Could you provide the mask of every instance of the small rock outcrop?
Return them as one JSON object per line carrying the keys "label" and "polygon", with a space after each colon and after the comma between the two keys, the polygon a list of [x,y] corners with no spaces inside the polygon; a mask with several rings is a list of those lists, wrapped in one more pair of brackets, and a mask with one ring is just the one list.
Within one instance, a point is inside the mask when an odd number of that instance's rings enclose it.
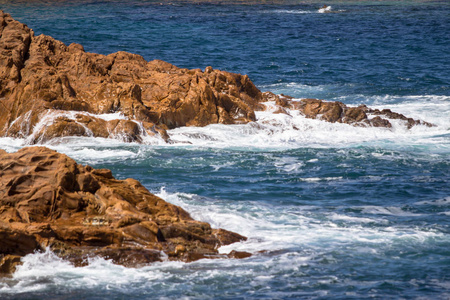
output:
{"label": "small rock outcrop", "polygon": [[317,119],[333,123],[343,123],[358,126],[366,126],[391,128],[393,124],[388,120],[403,120],[408,129],[416,125],[424,125],[430,127],[435,125],[424,121],[412,119],[398,113],[393,112],[388,109],[379,110],[370,108],[365,105],[361,105],[357,107],[350,107],[341,102],[333,101],[327,101],[316,99],[303,99],[297,100],[285,95],[276,95],[270,92],[265,92],[262,97],[269,101],[274,101],[279,108],[277,113],[288,113],[283,108],[300,111],[306,118]]}
{"label": "small rock outcrop", "polygon": [[227,257],[246,257],[246,253],[233,252],[226,256],[218,256],[217,247],[245,240],[244,236],[222,229],[212,229],[209,224],[193,220],[186,211],[152,194],[135,179],[116,180],[108,169],[96,169],[78,164],[72,159],[65,155],[44,147],[31,147],[22,149],[15,153],[10,153],[0,150],[0,273],[10,273],[24,255],[49,248],[59,256],[80,265],[85,264],[88,257],[97,256],[112,259],[114,263],[133,267],[164,259],[190,261],[202,258]]}

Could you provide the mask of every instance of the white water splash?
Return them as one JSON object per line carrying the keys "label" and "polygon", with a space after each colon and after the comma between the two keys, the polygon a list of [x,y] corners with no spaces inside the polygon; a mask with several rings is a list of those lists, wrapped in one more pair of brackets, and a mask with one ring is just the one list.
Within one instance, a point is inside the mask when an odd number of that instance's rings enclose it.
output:
{"label": "white water splash", "polygon": [[324,6],[317,11],[320,13],[326,13],[331,12],[332,8],[331,6],[326,6],[326,5]]}
{"label": "white water splash", "polygon": [[450,117],[450,105],[449,101],[439,102],[439,100],[423,104],[421,99],[417,99],[421,103],[409,102],[386,106],[382,108],[390,108],[395,111],[417,119],[425,120],[436,125],[434,128],[421,125],[408,129],[405,122],[401,120],[391,120],[393,128],[359,127],[337,123],[330,123],[319,120],[305,118],[300,112],[287,109],[287,114],[277,114],[270,111],[256,112],[257,121],[243,125],[227,125],[215,124],[200,128],[196,127],[183,127],[168,131],[175,145],[190,144],[197,146],[226,148],[227,147],[246,149],[258,148],[273,149],[287,149],[309,147],[348,147],[378,143],[390,147],[397,145],[399,147],[420,145],[437,148],[446,151],[450,148]]}
{"label": "white water splash", "polygon": [[[325,212],[314,206],[297,207],[283,206],[265,206],[260,203],[244,202],[236,203],[212,199],[206,199],[193,194],[179,193],[171,193],[162,188],[157,195],[168,201],[181,206],[190,212],[195,219],[211,223],[214,228],[222,228],[234,231],[249,237],[248,241],[221,247],[219,252],[226,253],[232,250],[248,251],[254,254],[251,258],[240,260],[225,259],[213,260],[202,260],[192,263],[172,262],[168,261],[155,263],[141,268],[127,268],[114,264],[110,261],[98,258],[91,259],[87,266],[77,267],[59,258],[48,250],[43,253],[30,254],[22,258],[23,265],[19,266],[11,279],[0,281],[0,297],[11,295],[17,296],[47,293],[63,290],[70,294],[72,290],[78,293],[123,293],[130,294],[173,289],[179,291],[181,283],[189,291],[192,286],[208,286],[212,283],[222,285],[232,278],[237,281],[248,280],[246,284],[253,290],[276,279],[282,274],[290,277],[301,273],[304,280],[295,279],[291,284],[307,287],[312,282],[319,284],[334,283],[339,280],[340,273],[330,276],[321,274],[317,279],[314,274],[316,268],[339,264],[342,258],[333,253],[348,253],[350,260],[355,256],[382,258],[391,250],[419,247],[438,241],[448,241],[448,237],[437,231],[415,227],[396,226],[378,215],[361,217],[348,215],[336,212]],[[147,298],[149,294],[140,295],[141,299]],[[280,298],[284,294],[277,294]]]}
{"label": "white water splash", "polygon": [[[407,212],[398,207],[387,207],[367,206],[358,208],[365,214],[376,214],[373,218],[366,215],[359,217],[336,213],[316,212],[319,207],[309,206],[304,208],[300,207],[278,206],[266,207],[260,203],[246,202],[233,203],[212,199],[207,199],[192,194],[180,193],[169,193],[163,187],[157,195],[167,201],[180,206],[189,212],[194,219],[210,223],[213,228],[222,228],[237,232],[250,238],[247,242],[243,242],[221,247],[220,251],[224,253],[234,250],[255,252],[267,250],[274,251],[290,248],[301,247],[316,249],[316,247],[339,247],[344,244],[356,248],[369,246],[377,248],[387,246],[391,247],[399,243],[425,243],[429,240],[444,238],[443,233],[417,228],[408,228],[391,225],[387,219],[380,218],[379,214],[402,216],[419,216],[421,215]],[[382,227],[365,226],[369,224],[382,224]],[[207,200],[208,206],[203,205]]]}
{"label": "white water splash", "polygon": [[[171,138],[171,143],[166,143],[159,135],[153,136],[146,135],[143,129],[142,144],[132,143],[126,143],[119,137],[115,139],[109,139],[89,137],[71,137],[57,138],[45,143],[44,145],[67,154],[80,158],[92,159],[106,157],[113,158],[116,150],[118,159],[122,157],[131,157],[148,146],[167,147],[185,147],[228,148],[247,151],[260,150],[283,150],[301,148],[347,148],[365,146],[389,149],[406,149],[426,151],[432,155],[450,153],[450,97],[438,96],[408,96],[390,103],[388,99],[379,99],[375,97],[372,102],[387,102],[387,104],[371,106],[380,109],[387,108],[411,117],[433,123],[436,127],[415,126],[408,130],[403,120],[392,120],[393,128],[357,127],[346,124],[330,123],[319,120],[305,118],[300,112],[293,110],[287,110],[287,114],[276,114],[274,104],[268,103],[269,111],[256,112],[257,121],[240,125],[232,125],[214,124],[203,127],[182,127],[167,131]],[[79,112],[58,112],[44,116],[41,121],[33,130],[33,134],[26,139],[0,138],[0,148],[12,152],[28,145],[40,129],[51,124],[56,117],[63,116],[74,119]],[[296,172],[301,173],[302,167],[301,163],[280,162],[280,167]],[[110,119],[123,118],[120,114],[99,115],[106,120]],[[128,147],[134,150],[117,150],[117,147],[121,148]],[[216,165],[217,170],[225,166]]]}

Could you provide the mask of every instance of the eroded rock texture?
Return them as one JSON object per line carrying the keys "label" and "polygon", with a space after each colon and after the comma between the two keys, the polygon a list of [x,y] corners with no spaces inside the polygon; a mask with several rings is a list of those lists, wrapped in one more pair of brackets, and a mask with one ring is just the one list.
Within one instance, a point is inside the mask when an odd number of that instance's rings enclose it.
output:
{"label": "eroded rock texture", "polygon": [[[0,149],[0,272],[10,272],[21,256],[37,251],[41,251],[48,247],[60,256],[78,264],[83,264],[88,256],[99,256],[111,259],[116,263],[128,266],[137,266],[162,259],[166,255],[171,259],[187,261],[208,257],[218,257],[218,246],[234,243],[247,238],[222,229],[212,229],[209,224],[193,220],[186,211],[152,194],[135,179],[116,180],[108,169],[96,169],[78,164],[67,156],[44,147],[28,147],[11,154]],[[231,253],[230,257],[239,257],[243,253]]]}
{"label": "eroded rock texture", "polygon": [[[0,136],[27,138],[29,144],[43,143],[54,138],[68,136],[89,136],[121,139],[128,142],[135,141],[139,142],[147,135],[158,135],[168,141],[166,130],[182,126],[203,126],[214,123],[233,124],[255,121],[255,111],[264,109],[263,101],[276,100],[281,112],[284,107],[301,110],[307,118],[317,118],[331,122],[341,122],[355,125],[391,127],[390,123],[385,117],[406,119],[409,127],[422,123],[391,112],[369,110],[365,107],[350,108],[339,102],[327,102],[315,99],[305,99],[300,102],[269,93],[261,93],[247,76],[221,71],[208,67],[203,72],[199,69],[190,70],[179,68],[163,61],[155,60],[148,62],[141,56],[124,52],[118,52],[106,56],[87,52],[78,44],[67,45],[46,35],[35,36],[32,30],[0,10]],[[121,114],[115,119],[104,119],[101,114]],[[378,117],[368,117],[369,112]]]}
{"label": "eroded rock texture", "polygon": [[[181,69],[162,61],[156,60],[148,62],[141,56],[124,52],[113,53],[107,56],[85,52],[80,44],[67,45],[48,36],[42,35],[36,37],[31,29],[0,10],[0,136],[27,137],[31,135],[31,143],[44,142],[54,137],[75,136],[116,137],[121,134],[128,141],[138,141],[143,132],[151,135],[161,133],[165,135],[165,129],[183,126],[203,126],[213,123],[235,124],[255,120],[254,110],[261,99],[261,93],[246,76],[215,70],[209,67],[203,72],[199,69],[193,70]],[[107,122],[96,115],[120,112],[125,118]],[[49,111],[52,119],[39,124],[46,116],[49,120]],[[80,112],[68,115],[64,111]]]}

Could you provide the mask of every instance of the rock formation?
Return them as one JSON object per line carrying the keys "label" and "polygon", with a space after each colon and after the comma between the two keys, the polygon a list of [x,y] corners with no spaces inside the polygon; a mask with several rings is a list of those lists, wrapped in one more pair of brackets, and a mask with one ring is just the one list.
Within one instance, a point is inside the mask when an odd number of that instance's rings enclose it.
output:
{"label": "rock formation", "polygon": [[250,254],[235,252],[231,253],[227,256],[220,256],[217,251],[218,247],[247,239],[241,235],[221,229],[211,229],[210,224],[193,220],[186,211],[152,194],[134,179],[116,180],[108,169],[96,169],[78,164],[72,159],[62,154],[44,147],[28,147],[11,154],[0,149],[0,273],[13,272],[15,264],[20,263],[20,257],[35,251],[41,251],[48,247],[61,257],[80,265],[86,263],[86,258],[94,255],[110,259],[115,263],[127,266],[137,266],[164,259],[189,261],[207,257],[245,257]]}
{"label": "rock formation", "polygon": [[[203,126],[214,123],[233,124],[255,121],[255,111],[264,109],[263,102],[276,99],[281,111],[283,106],[300,110],[309,118],[319,118],[327,121],[389,127],[389,121],[380,116],[405,118],[410,126],[421,124],[396,113],[370,110],[366,107],[350,108],[341,103],[309,99],[298,102],[268,93],[264,94],[249,80],[248,76],[221,71],[208,67],[204,71],[183,69],[158,60],[148,62],[141,56],[124,52],[118,52],[107,56],[85,52],[80,44],[67,45],[46,35],[35,36],[33,31],[7,14],[0,11],[0,136],[27,138],[29,144],[43,143],[56,137],[73,136],[89,136],[111,138],[120,138],[126,141],[141,141],[144,135],[158,135],[167,140],[166,130],[182,126]],[[101,115],[117,113],[116,119],[106,118]],[[369,113],[379,115],[372,119],[368,118]]]}
{"label": "rock formation", "polygon": [[[130,141],[139,140],[141,133],[152,134],[161,133],[165,135],[165,129],[183,126],[203,126],[213,123],[233,124],[255,120],[254,109],[258,107],[261,94],[247,76],[214,70],[210,66],[203,72],[199,69],[193,70],[181,69],[163,61],[155,60],[147,63],[141,56],[123,52],[114,53],[107,56],[91,53],[86,53],[80,44],[67,45],[46,35],[35,36],[32,30],[25,25],[15,20],[11,16],[0,11],[0,136],[25,137],[31,136],[30,143],[43,142],[54,137],[76,136],[114,137],[121,135]],[[124,118],[110,121],[105,120],[97,115],[120,112]],[[45,117],[52,116],[50,122],[42,122]],[[66,111],[74,112],[69,116]]]}

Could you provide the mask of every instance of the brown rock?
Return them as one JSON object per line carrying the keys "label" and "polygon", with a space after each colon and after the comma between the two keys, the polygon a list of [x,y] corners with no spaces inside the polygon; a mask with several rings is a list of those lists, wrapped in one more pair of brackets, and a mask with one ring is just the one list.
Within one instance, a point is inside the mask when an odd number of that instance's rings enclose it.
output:
{"label": "brown rock", "polygon": [[378,115],[378,117],[373,118],[374,122],[378,123],[380,118],[379,116],[382,115],[386,117],[386,118],[393,119],[401,120],[406,122],[408,129],[409,129],[416,125],[424,125],[428,127],[430,127],[434,126],[433,124],[423,121],[419,120],[415,120],[411,118],[409,118],[401,114],[394,112],[393,112],[389,109],[377,110],[379,109],[368,109],[368,113],[370,113],[374,115]]}
{"label": "brown rock", "polygon": [[221,229],[215,229],[214,228],[213,233],[218,240],[219,240],[222,245],[228,245],[236,242],[237,241],[245,241],[247,238],[236,233],[227,230]]}
{"label": "brown rock", "polygon": [[[406,121],[408,129],[415,125],[420,125],[433,126],[435,125],[422,121],[408,118],[401,114],[393,112],[387,109],[381,111],[376,109],[371,109],[363,105],[356,107],[350,107],[340,102],[332,102],[316,99],[302,99],[299,101],[293,101],[289,98],[285,98],[286,104],[279,105],[280,109],[284,107],[288,107],[292,109],[301,111],[307,118],[318,119],[334,123],[334,122],[350,124],[356,126],[367,126],[392,128],[392,125],[388,119],[398,119]],[[265,93],[265,99],[274,99],[273,95]],[[369,115],[378,115],[372,118]]]}
{"label": "brown rock", "polygon": [[21,264],[21,256],[13,255],[7,255],[0,259],[0,277],[4,274],[11,274],[15,272],[17,266]]}
{"label": "brown rock", "polygon": [[244,251],[240,251],[232,250],[227,256],[230,258],[240,259],[247,258],[252,256],[252,254]]}
{"label": "brown rock", "polygon": [[[141,141],[143,131],[138,122],[145,123],[146,134],[160,134],[167,139],[165,129],[183,126],[201,126],[221,122],[226,124],[243,123],[255,120],[254,109],[263,109],[259,102],[262,98],[262,94],[247,76],[206,68],[204,73],[200,69],[193,70],[181,69],[163,61],[155,60],[147,63],[142,56],[124,52],[118,52],[107,56],[84,52],[83,46],[76,44],[66,45],[48,36],[42,35],[36,37],[30,28],[12,19],[10,15],[0,11],[0,112],[0,136],[26,137],[33,136],[30,142],[35,143],[44,142],[57,137],[69,136],[120,137],[127,141]],[[103,121],[97,114],[120,112],[128,120]],[[48,123],[32,132],[35,125],[44,118],[57,115],[65,111],[71,111],[73,115],[50,118]]]}
{"label": "brown rock", "polygon": [[[137,266],[161,259],[161,251],[166,252],[172,259],[191,260],[195,257],[204,257],[217,255],[217,248],[222,245],[244,240],[243,236],[221,229],[212,230],[209,224],[193,220],[186,211],[150,193],[137,181],[132,179],[116,180],[109,170],[102,169],[96,170],[89,166],[82,166],[67,156],[43,147],[23,148],[15,153],[0,152],[0,256],[12,255],[21,256],[50,247],[57,254],[78,264],[82,264],[84,258],[91,256],[101,256],[127,266]],[[2,269],[10,269],[7,261],[0,265]]]}

